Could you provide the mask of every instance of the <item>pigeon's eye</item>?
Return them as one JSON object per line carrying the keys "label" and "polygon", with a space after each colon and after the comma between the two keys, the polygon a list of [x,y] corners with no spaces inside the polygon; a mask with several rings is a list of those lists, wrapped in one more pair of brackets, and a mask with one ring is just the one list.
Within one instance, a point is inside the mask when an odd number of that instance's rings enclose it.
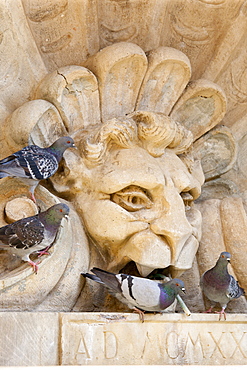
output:
{"label": "pigeon's eye", "polygon": [[224,254],[223,256],[222,254],[222,258],[225,258]]}
{"label": "pigeon's eye", "polygon": [[147,190],[142,188],[138,186],[131,185],[117,192],[110,195],[110,200],[123,208],[128,211],[131,212],[137,211],[146,208],[151,208],[152,206],[151,196]]}
{"label": "pigeon's eye", "polygon": [[179,286],[178,282],[177,284],[176,282],[176,286]]}
{"label": "pigeon's eye", "polygon": [[72,141],[67,141],[68,144],[72,143],[70,142]]}
{"label": "pigeon's eye", "polygon": [[63,209],[58,210],[62,213],[63,213]]}

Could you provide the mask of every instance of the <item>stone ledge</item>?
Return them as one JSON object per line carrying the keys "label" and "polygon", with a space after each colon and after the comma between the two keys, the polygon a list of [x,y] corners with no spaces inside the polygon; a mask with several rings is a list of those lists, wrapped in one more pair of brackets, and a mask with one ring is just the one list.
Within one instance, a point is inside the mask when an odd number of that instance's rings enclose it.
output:
{"label": "stone ledge", "polygon": [[67,365],[203,365],[247,365],[247,314],[227,314],[227,321],[218,321],[218,314],[193,314],[189,317],[183,314],[146,314],[144,323],[140,322],[137,314],[123,313],[63,313],[41,312],[0,312],[0,325],[2,332],[0,339],[0,366],[44,366]]}

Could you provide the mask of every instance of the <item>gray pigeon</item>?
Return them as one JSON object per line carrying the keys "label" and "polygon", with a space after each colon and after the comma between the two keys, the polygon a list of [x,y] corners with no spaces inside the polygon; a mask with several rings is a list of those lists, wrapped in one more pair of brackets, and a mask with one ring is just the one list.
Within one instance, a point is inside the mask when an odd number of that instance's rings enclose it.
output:
{"label": "gray pigeon", "polygon": [[34,202],[36,202],[34,191],[40,180],[46,179],[53,175],[57,171],[59,163],[62,158],[64,152],[67,148],[75,146],[72,138],[67,136],[58,139],[50,146],[46,148],[41,148],[36,145],[27,146],[0,161],[0,179],[6,177],[20,177],[30,188],[31,197]]}
{"label": "gray pigeon", "polygon": [[220,314],[219,319],[220,320],[223,314],[225,321],[226,317],[225,310],[229,301],[236,298],[239,298],[240,296],[245,294],[244,289],[240,287],[237,281],[228,272],[227,266],[231,258],[231,254],[227,252],[222,252],[214,267],[204,273],[201,278],[200,284],[204,294],[211,302],[211,307],[205,312],[212,312],[212,308],[218,303],[220,304],[222,309],[218,313]]}
{"label": "gray pigeon", "polygon": [[115,296],[118,300],[125,304],[130,308],[139,313],[140,318],[143,323],[144,319],[144,311],[155,312],[162,312],[173,303],[176,297],[181,291],[185,293],[184,282],[178,279],[174,279],[164,283],[156,282],[156,281],[125,274],[114,274],[98,268],[93,268],[91,271],[96,275],[94,275],[87,273],[82,273],[82,275],[106,286],[111,294]]}
{"label": "gray pigeon", "polygon": [[11,224],[9,224],[0,228],[0,249],[4,249],[9,251],[13,254],[20,257],[23,261],[27,261],[33,268],[36,274],[38,270],[38,262],[36,263],[29,258],[32,253],[40,251],[38,255],[49,254],[47,251],[51,246],[55,239],[63,217],[69,216],[69,208],[66,204],[60,203],[55,205],[54,205],[45,211],[33,216],[21,219]]}

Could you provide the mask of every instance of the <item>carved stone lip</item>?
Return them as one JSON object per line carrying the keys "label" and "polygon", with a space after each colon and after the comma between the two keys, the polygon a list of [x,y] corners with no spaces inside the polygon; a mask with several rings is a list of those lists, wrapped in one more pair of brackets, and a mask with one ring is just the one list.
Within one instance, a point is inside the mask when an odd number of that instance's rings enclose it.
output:
{"label": "carved stone lip", "polygon": [[[146,278],[154,279],[157,276],[162,275],[168,277],[168,278],[172,276],[172,266],[168,266],[165,268],[158,268],[150,270],[149,275],[148,273],[145,277]],[[139,277],[143,277],[138,270],[136,263],[133,261],[131,261],[127,263],[119,272],[120,273],[128,274]]]}
{"label": "carved stone lip", "polygon": [[199,245],[199,241],[194,235],[190,235],[184,244],[179,254],[176,259],[175,263],[170,262],[167,266],[163,267],[156,267],[146,264],[145,265],[137,262],[137,261],[132,260],[125,265],[119,272],[124,273],[130,274],[141,277],[146,277],[148,278],[158,274],[173,278],[178,277],[185,271],[192,267],[193,260]]}

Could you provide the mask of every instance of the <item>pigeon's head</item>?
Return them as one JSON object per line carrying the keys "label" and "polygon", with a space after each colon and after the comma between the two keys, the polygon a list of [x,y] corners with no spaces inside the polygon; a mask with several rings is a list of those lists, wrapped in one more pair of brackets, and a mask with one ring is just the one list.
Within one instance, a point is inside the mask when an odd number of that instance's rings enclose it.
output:
{"label": "pigeon's head", "polygon": [[171,280],[167,283],[166,284],[171,286],[175,292],[175,294],[178,294],[182,292],[185,294],[186,293],[184,283],[182,280],[176,278]]}
{"label": "pigeon's head", "polygon": [[48,215],[50,220],[60,220],[64,217],[67,218],[70,210],[68,206],[67,205],[63,203],[59,203],[51,207],[47,210]]}
{"label": "pigeon's head", "polygon": [[74,147],[75,147],[74,141],[71,137],[67,136],[65,136],[60,138],[53,143],[50,148],[55,149],[55,150],[64,152],[67,148]]}
{"label": "pigeon's head", "polygon": [[220,261],[226,264],[230,263],[231,255],[229,252],[223,252],[220,254],[219,261]]}

